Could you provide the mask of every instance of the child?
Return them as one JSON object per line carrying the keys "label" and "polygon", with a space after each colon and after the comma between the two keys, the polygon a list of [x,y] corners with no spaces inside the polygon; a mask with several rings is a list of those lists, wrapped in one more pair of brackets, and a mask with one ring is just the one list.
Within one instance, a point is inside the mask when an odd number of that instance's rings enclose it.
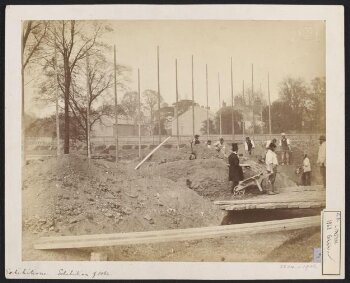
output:
{"label": "child", "polygon": [[303,186],[310,186],[311,184],[311,166],[310,161],[306,153],[304,154],[303,165],[302,182]]}
{"label": "child", "polygon": [[248,137],[246,137],[245,146],[245,151],[249,153],[250,156],[252,152],[252,148],[253,150],[255,147],[254,141],[252,140]]}

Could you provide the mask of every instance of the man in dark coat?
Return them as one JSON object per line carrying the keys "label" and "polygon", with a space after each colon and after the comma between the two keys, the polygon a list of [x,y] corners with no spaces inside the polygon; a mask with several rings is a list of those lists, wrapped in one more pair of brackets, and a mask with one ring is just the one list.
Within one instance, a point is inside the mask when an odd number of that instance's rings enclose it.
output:
{"label": "man in dark coat", "polygon": [[239,181],[243,180],[244,179],[243,175],[243,171],[241,166],[239,164],[238,151],[238,147],[237,143],[232,143],[232,152],[229,156],[228,158],[229,166],[229,181],[233,182],[232,183],[232,189],[236,186],[238,185]]}

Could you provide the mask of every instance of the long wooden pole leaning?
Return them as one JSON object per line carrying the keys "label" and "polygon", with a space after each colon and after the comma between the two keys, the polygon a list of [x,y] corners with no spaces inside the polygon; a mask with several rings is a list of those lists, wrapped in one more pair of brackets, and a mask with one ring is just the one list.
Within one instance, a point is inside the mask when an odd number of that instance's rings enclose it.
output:
{"label": "long wooden pole leaning", "polygon": [[135,168],[136,171],[151,155],[156,151],[167,141],[172,137],[170,136],[168,137],[156,147],[139,163]]}

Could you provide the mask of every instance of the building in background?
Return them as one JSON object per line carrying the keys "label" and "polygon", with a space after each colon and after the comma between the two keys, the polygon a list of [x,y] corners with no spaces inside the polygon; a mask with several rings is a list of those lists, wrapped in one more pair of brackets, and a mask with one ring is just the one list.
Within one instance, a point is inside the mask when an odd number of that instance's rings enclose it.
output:
{"label": "building in background", "polygon": [[[92,128],[91,133],[91,138],[98,137],[113,137],[115,130],[114,125],[115,127],[115,119],[111,117],[102,117],[100,121],[95,123]],[[118,117],[118,136],[138,136],[138,125],[133,123],[131,120],[124,117]],[[150,131],[149,126],[144,122],[142,122],[141,127],[141,136],[150,136]]]}
{"label": "building in background", "polygon": [[[183,113],[178,117],[179,121],[179,135],[191,135],[193,134],[192,127],[192,108],[191,106],[188,110]],[[207,109],[196,105],[194,108],[195,122],[194,129],[195,127],[195,134],[201,134],[201,131],[200,131],[203,126],[203,122],[207,120]],[[177,128],[176,117],[174,117],[171,124],[172,130],[172,135],[177,135]],[[215,115],[214,113],[209,110],[208,113],[209,119],[214,121]]]}

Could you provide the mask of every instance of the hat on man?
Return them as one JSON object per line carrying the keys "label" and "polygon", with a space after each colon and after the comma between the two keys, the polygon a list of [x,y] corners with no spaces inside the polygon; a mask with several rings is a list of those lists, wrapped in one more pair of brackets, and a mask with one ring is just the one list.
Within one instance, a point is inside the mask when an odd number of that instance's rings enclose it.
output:
{"label": "hat on man", "polygon": [[232,151],[238,151],[238,144],[236,143],[232,143]]}
{"label": "hat on man", "polygon": [[326,137],[323,135],[322,134],[319,138],[319,140],[326,141]]}
{"label": "hat on man", "polygon": [[275,149],[277,147],[275,143],[271,142],[269,145],[269,149]]}
{"label": "hat on man", "polygon": [[285,133],[281,133],[281,136],[285,136]]}

